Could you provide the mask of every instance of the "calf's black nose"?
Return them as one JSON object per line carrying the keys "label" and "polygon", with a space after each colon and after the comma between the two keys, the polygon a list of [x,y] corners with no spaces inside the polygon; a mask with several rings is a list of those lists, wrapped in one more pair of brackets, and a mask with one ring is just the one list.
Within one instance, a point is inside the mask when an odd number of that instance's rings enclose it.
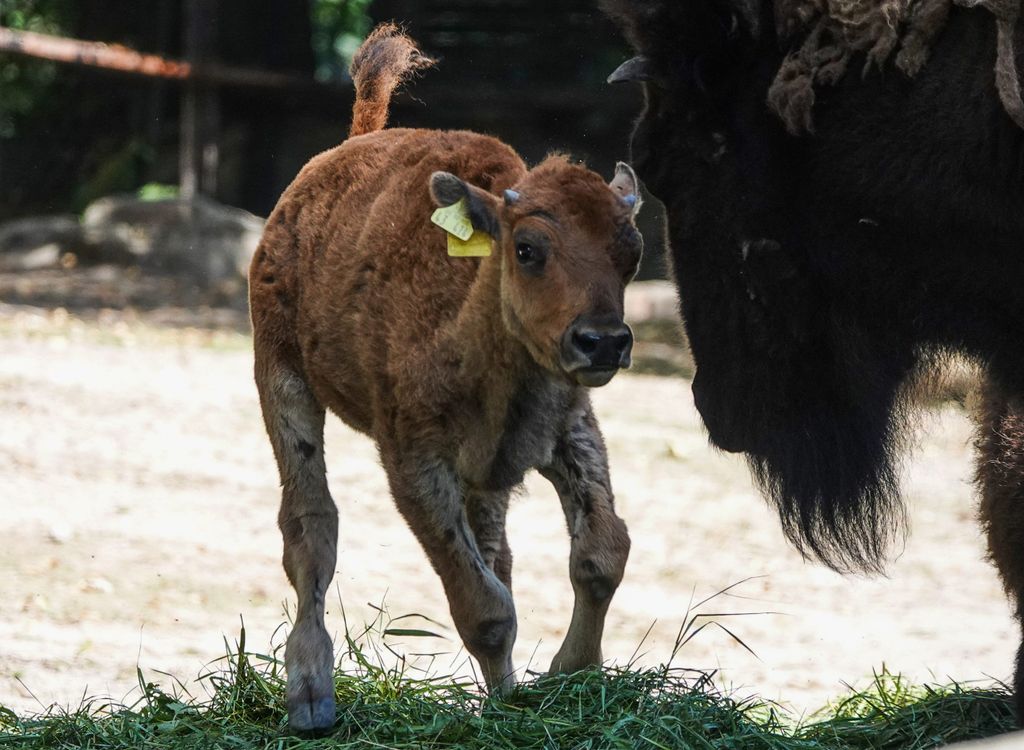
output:
{"label": "calf's black nose", "polygon": [[571,337],[572,346],[589,362],[589,367],[602,368],[613,368],[628,367],[630,363],[630,354],[633,340],[632,333],[628,326],[622,323],[610,326],[593,326],[581,325],[574,328]]}

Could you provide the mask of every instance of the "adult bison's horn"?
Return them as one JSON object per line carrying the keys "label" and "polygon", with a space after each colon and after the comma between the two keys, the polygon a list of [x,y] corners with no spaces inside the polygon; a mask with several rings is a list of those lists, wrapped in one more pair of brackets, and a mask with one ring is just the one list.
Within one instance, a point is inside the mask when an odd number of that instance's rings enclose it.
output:
{"label": "adult bison's horn", "polygon": [[607,79],[607,83],[611,84],[630,81],[647,81],[652,79],[650,60],[644,56],[636,56],[622,63]]}

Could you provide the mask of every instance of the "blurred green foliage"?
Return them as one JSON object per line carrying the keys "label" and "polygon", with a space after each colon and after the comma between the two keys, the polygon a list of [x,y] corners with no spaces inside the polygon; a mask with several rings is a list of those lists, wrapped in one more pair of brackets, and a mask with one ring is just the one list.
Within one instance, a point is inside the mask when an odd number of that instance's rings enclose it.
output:
{"label": "blurred green foliage", "polygon": [[155,149],[141,138],[136,137],[117,147],[112,144],[102,149],[97,148],[97,159],[87,170],[83,170],[71,196],[71,209],[76,213],[82,212],[92,202],[107,195],[132,191],[141,183],[148,168],[156,158]]}
{"label": "blurred green foliage", "polygon": [[[37,103],[46,97],[57,74],[57,67],[54,63],[6,54],[0,54],[0,138],[10,138],[15,135],[17,118],[31,111]],[[72,23],[75,16],[75,0],[0,0],[0,26],[42,33],[59,34]]]}
{"label": "blurred green foliage", "polygon": [[322,81],[348,78],[347,69],[353,55],[361,42],[370,31],[371,21],[368,10],[372,0],[311,0],[312,44],[316,62],[315,76]]}
{"label": "blurred green foliage", "polygon": [[173,199],[179,197],[179,186],[155,182],[151,182],[143,185],[137,190],[136,194],[139,199],[145,201],[157,201]]}

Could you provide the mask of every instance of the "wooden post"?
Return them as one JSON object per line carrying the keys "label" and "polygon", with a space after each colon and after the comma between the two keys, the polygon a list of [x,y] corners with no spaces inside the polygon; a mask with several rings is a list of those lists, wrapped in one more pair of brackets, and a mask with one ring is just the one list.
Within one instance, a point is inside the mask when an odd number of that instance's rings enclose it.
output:
{"label": "wooden post", "polygon": [[[165,129],[163,115],[166,102],[168,85],[166,79],[154,77],[147,96],[147,141],[152,144],[160,143]],[[176,3],[175,0],[156,0],[155,4],[156,30],[155,41],[157,53],[162,56],[167,53],[171,42],[171,31]]]}
{"label": "wooden post", "polygon": [[[180,131],[179,186],[181,197],[189,201],[199,194],[210,196],[215,195],[219,155],[217,139],[220,119],[218,93],[213,84],[191,78],[186,80],[181,97]],[[184,49],[186,62],[194,69],[210,61],[214,54],[217,29],[217,0],[184,0]]]}

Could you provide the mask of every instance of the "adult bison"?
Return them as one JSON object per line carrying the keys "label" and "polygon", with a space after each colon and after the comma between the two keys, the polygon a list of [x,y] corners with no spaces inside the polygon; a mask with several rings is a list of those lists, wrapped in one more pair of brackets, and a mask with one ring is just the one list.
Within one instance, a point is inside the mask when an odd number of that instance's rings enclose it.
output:
{"label": "adult bison", "polygon": [[[638,53],[609,79],[643,81],[646,103],[632,140],[634,166],[647,187],[666,204],[675,277],[696,367],[692,392],[713,444],[745,454],[760,485],[777,508],[785,531],[801,550],[838,570],[878,570],[889,543],[901,532],[904,512],[897,481],[911,385],[951,353],[972,359],[987,375],[978,442],[977,480],[991,557],[1024,618],[1024,136],[1020,84],[1024,70],[1024,25],[1018,0],[997,0],[982,8],[967,9],[943,0],[820,2],[809,0],[664,0],[603,0]],[[1024,646],[1017,658],[1018,709],[1024,716]]]}

